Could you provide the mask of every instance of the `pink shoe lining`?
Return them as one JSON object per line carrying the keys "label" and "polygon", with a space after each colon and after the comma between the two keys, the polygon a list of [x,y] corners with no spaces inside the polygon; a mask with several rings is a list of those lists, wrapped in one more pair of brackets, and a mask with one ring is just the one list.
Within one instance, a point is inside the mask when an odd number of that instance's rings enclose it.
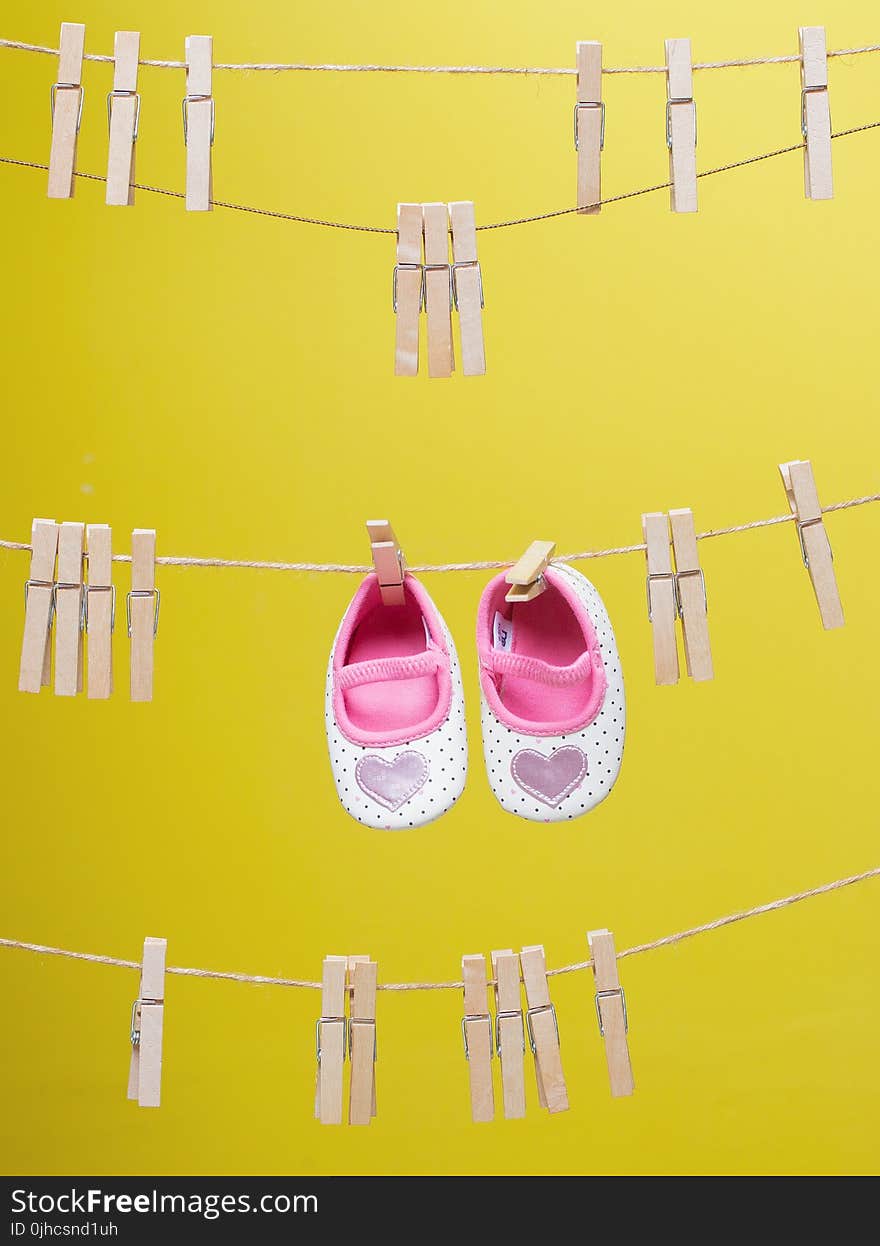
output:
{"label": "pink shoe lining", "polygon": [[569,666],[554,666],[537,658],[514,653],[492,651],[490,670],[499,675],[532,680],[553,687],[567,687],[586,681],[594,671],[596,654],[585,652]]}
{"label": "pink shoe lining", "polygon": [[[484,590],[479,609],[477,635],[481,684],[490,707],[501,723],[520,733],[535,736],[562,735],[583,729],[597,717],[603,703],[607,684],[601,651],[592,619],[576,590],[562,573],[550,568],[546,574],[548,589],[532,602],[512,606],[503,600],[507,587],[503,574],[491,581]],[[496,610],[513,621],[513,652],[493,649],[493,623]]]}
{"label": "pink shoe lining", "polygon": [[344,691],[360,686],[383,681],[406,680],[435,675],[442,665],[442,660],[436,649],[430,648],[420,655],[408,657],[377,659],[355,663],[342,668],[338,675],[338,686]]}
{"label": "pink shoe lining", "polygon": [[433,603],[420,582],[407,574],[404,583],[406,599],[404,606],[386,606],[382,604],[375,573],[364,578],[346,613],[334,648],[332,706],[339,730],[349,741],[366,746],[392,746],[422,738],[436,730],[448,718],[452,695],[450,660],[442,625]]}

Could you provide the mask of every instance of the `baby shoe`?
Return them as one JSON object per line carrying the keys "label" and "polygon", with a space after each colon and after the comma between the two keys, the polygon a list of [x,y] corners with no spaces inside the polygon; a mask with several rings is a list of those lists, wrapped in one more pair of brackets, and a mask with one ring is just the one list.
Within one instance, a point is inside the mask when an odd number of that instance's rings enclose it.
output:
{"label": "baby shoe", "polygon": [[451,808],[463,791],[468,762],[462,681],[456,651],[447,627],[423,585],[408,573],[404,579],[404,604],[383,605],[375,573],[365,577],[342,619],[331,653],[326,682],[326,726],[331,765],[339,799],[349,814],[365,825],[383,830],[403,830],[429,823]]}
{"label": "baby shoe", "polygon": [[511,604],[504,601],[508,586],[502,573],[485,588],[479,607],[477,635],[482,701],[482,729],[485,761],[492,791],[504,809],[526,819],[542,822],[569,820],[590,811],[608,795],[620,771],[625,733],[625,703],[621,666],[608,614],[596,589],[584,576],[567,566],[551,565],[544,574],[545,589],[531,601]]}

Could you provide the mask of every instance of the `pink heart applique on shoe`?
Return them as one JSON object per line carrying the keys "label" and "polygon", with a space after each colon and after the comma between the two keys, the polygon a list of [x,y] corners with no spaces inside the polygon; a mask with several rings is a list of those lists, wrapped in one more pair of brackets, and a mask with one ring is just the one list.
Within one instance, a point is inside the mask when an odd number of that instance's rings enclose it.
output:
{"label": "pink heart applique on shoe", "polygon": [[355,777],[359,786],[366,795],[392,812],[397,811],[422,788],[427,781],[429,773],[428,761],[416,751],[406,751],[390,762],[379,756],[365,755],[358,760],[355,770]]}
{"label": "pink heart applique on shoe", "polygon": [[514,780],[520,787],[541,802],[551,807],[556,807],[580,785],[588,771],[587,758],[583,751],[575,746],[568,745],[558,748],[548,757],[533,749],[525,749],[515,755],[511,764],[511,773]]}

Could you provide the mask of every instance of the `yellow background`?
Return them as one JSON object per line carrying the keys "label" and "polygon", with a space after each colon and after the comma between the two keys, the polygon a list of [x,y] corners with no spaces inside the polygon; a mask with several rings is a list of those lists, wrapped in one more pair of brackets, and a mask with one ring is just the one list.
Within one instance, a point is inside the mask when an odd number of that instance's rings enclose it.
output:
{"label": "yellow background", "polygon": [[[825,502],[877,490],[876,253],[879,140],[874,132],[834,143],[835,202],[805,202],[799,153],[700,182],[700,214],[674,217],[664,191],[601,213],[481,234],[489,373],[485,380],[394,380],[390,239],[221,212],[187,215],[181,202],[139,192],[132,211],[105,209],[102,185],[80,182],[73,203],[47,201],[44,173],[0,167],[4,422],[0,536],[27,541],[33,515],[111,523],[120,552],[133,526],[156,526],[160,552],[296,560],[365,560],[364,518],[388,513],[413,562],[516,556],[532,537],[554,537],[562,551],[638,541],[642,510],[692,505],[701,529],[783,512],[778,461],[811,456]],[[356,582],[351,577],[164,569],[154,704],[128,702],[125,628],[116,631],[117,695],[106,705],[15,692],[26,555],[0,556],[4,832],[2,934],[137,959],[145,933],[169,938],[169,963],[317,978],[325,952],[371,952],[385,980],[457,978],[462,953],[543,941],[551,966],[586,957],[585,930],[610,925],[620,948],[877,864],[878,510],[868,507],[828,518],[848,626],[823,634],[791,525],[703,543],[717,680],[655,688],[640,555],[584,564],[609,605],[625,667],[630,730],[620,786],[594,814],[547,829],[505,815],[491,798],[481,760],[473,630],[483,573],[427,580],[457,640],[465,671],[472,766],[462,802],[437,825],[396,836],[360,828],[337,804],[325,752],[322,700],[327,647]],[[379,996],[379,1118],[369,1130],[320,1128],[312,1118],[315,993],[169,978],[162,1110],[140,1111],[125,1099],[132,972],[1,951],[2,1164],[8,1173],[496,1173],[867,1172],[877,1169],[877,884],[869,884],[623,963],[637,1091],[630,1101],[611,1101],[588,975],[554,982],[572,1112],[549,1119],[531,1099],[526,1121],[471,1125],[456,992]],[[391,226],[397,200],[473,198],[482,223],[573,203],[572,79],[216,73],[215,194],[239,203]],[[746,2],[714,11],[691,0],[609,6],[599,18],[573,0],[546,6],[452,0],[433,12],[394,0],[362,5],[6,2],[2,35],[56,46],[61,18],[87,22],[87,51],[111,52],[114,28],[143,28],[142,56],[181,59],[187,32],[213,32],[216,60],[572,65],[576,38],[601,38],[607,65],[662,62],[664,36],[690,34],[696,60],[796,51],[798,23],[827,20],[831,48],[880,39],[875,5]],[[701,169],[799,141],[796,64],[697,74]],[[606,194],[666,180],[663,77],[607,77]],[[53,58],[0,49],[0,154],[45,162]],[[182,73],[143,68],[139,180],[183,188]],[[880,118],[880,57],[832,61],[831,104],[836,129]],[[110,65],[88,64],[79,169],[105,171]]]}

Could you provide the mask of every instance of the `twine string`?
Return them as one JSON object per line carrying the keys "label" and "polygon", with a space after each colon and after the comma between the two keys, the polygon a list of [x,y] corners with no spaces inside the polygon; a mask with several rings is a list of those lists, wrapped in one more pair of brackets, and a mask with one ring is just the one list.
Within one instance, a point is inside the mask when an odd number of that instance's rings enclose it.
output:
{"label": "twine string", "polygon": [[[397,236],[396,228],[337,221],[303,214],[290,213],[226,201],[211,199],[214,207],[285,221],[353,232]],[[535,223],[577,214],[585,207],[602,207],[651,194],[670,188],[672,183],[668,181],[606,197],[587,204],[477,225],[477,232],[494,230]],[[698,172],[697,178],[702,179],[731,171],[804,149],[805,144],[801,142]],[[176,199],[185,199],[185,192],[138,183],[132,183],[133,189]],[[0,164],[43,171],[48,171],[48,164],[4,156],[0,156]],[[842,138],[880,127],[880,121],[873,121],[832,133],[832,139]],[[74,170],[74,177],[105,184],[107,176]]]}
{"label": "twine string", "polygon": [[[155,558],[156,565],[187,567],[226,568],[324,574],[346,574],[365,575],[374,569],[370,564],[292,562],[165,555]],[[438,574],[456,572],[498,570],[511,566],[511,559],[435,564],[407,564],[407,569],[415,574]],[[750,531],[794,521],[795,515],[790,513],[696,533],[697,541]],[[586,550],[554,556],[554,563],[569,563],[642,552],[647,548],[643,542],[594,550]],[[846,510],[880,501],[880,492],[826,505],[821,508],[823,514]],[[0,539],[0,549],[28,552],[32,549],[29,543]],[[114,554],[112,562],[131,563],[131,554]]]}
{"label": "twine string", "polygon": [[[472,75],[505,76],[575,76],[577,71],[576,67],[536,67],[461,65],[417,65],[280,62],[241,63],[215,62],[212,69],[219,71],[250,72],[309,72]],[[800,54],[788,54],[780,56],[751,57],[714,61],[696,62],[691,66],[695,71],[800,63]],[[617,66],[602,66],[602,73],[608,75],[651,74],[666,74],[666,65]],[[17,40],[0,39],[0,47],[24,52],[57,56],[59,49]],[[880,43],[827,51],[828,58],[855,56],[880,52]],[[186,69],[186,61],[146,58],[138,61],[139,66],[163,69]],[[84,53],[83,60],[113,64],[115,57],[108,54]]]}
{"label": "twine string", "polygon": [[[691,938],[858,884],[880,876],[880,866],[842,878],[757,906],[730,914],[706,923],[619,951],[617,961],[676,944]],[[177,976],[233,981],[245,984],[321,990],[321,981],[249,974],[200,968],[171,966],[166,968],[166,973]],[[137,961],[67,950],[51,946],[0,937],[0,947],[139,971],[142,965]],[[395,992],[453,990],[463,990],[463,980],[435,982],[380,983],[376,989]],[[584,971],[593,966],[590,959],[547,970],[548,977]],[[490,979],[488,985],[495,986],[495,979]]]}

